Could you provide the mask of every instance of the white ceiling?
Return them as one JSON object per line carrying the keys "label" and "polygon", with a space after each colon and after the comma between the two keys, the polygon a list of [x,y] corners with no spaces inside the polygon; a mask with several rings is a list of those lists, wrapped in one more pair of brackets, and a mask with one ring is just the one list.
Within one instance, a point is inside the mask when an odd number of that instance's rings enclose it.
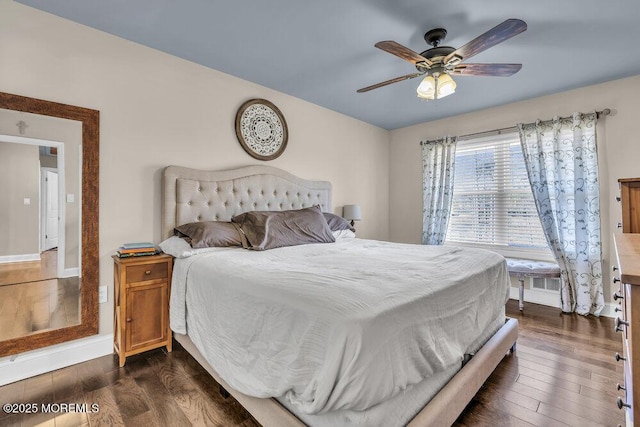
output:
{"label": "white ceiling", "polygon": [[[22,3],[265,86],[387,129],[392,129],[619,78],[640,74],[640,2],[636,0],[541,0],[537,1],[509,0],[476,1],[470,0],[226,0],[17,0]],[[455,77],[458,87],[454,95],[435,101],[419,100],[414,92],[421,79],[408,80],[361,94],[356,89],[416,71],[411,64],[373,47],[380,40],[393,40],[418,52],[428,48],[422,37],[429,28],[444,27],[450,33],[443,44],[458,48],[508,18],[518,18],[527,22],[528,30],[474,57],[471,62],[523,63],[522,71],[511,77]]]}

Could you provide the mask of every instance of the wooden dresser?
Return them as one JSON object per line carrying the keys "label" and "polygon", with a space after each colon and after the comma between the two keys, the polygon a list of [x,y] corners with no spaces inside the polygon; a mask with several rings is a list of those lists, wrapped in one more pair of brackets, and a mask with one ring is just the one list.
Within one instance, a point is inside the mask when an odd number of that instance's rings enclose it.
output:
{"label": "wooden dresser", "polygon": [[173,258],[170,255],[163,255],[123,258],[113,257],[114,261],[115,313],[114,318],[114,348],[119,357],[119,365],[123,367],[127,356],[164,346],[170,351],[172,350],[172,338],[169,322],[169,300]]}
{"label": "wooden dresser", "polygon": [[617,400],[618,408],[626,410],[627,426],[640,426],[640,234],[624,233],[614,235],[617,265],[613,267],[614,275],[613,282],[620,285],[613,295],[613,299],[621,305],[615,309],[618,314],[615,320],[616,331],[621,332],[623,343],[623,355],[615,354],[616,359],[624,364],[624,384],[618,386],[620,396]]}
{"label": "wooden dresser", "polygon": [[622,221],[619,227],[621,226],[624,233],[640,233],[640,178],[626,178],[618,180],[620,189],[620,197],[616,200],[621,201],[622,211]]}

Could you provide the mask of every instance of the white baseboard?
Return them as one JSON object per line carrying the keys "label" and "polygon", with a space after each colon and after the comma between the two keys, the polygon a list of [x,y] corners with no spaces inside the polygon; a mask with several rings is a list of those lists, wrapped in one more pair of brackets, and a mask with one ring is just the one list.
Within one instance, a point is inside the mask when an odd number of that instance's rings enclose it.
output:
{"label": "white baseboard", "polygon": [[9,263],[20,262],[37,261],[41,260],[39,252],[32,254],[26,254],[14,255],[0,256],[0,263]]}
{"label": "white baseboard", "polygon": [[[526,310],[526,302],[527,302],[560,308],[559,295],[557,292],[543,291],[532,289],[525,289],[524,294],[525,308]],[[617,304],[609,303],[605,303],[605,306],[599,316],[608,317],[616,317],[614,309]],[[519,300],[519,288],[511,286],[510,289],[510,299]]]}
{"label": "white baseboard", "polygon": [[79,268],[66,268],[63,272],[62,278],[77,277],[79,277]]}
{"label": "white baseboard", "polygon": [[41,374],[113,353],[113,334],[97,335],[45,348],[23,353],[13,356],[0,357],[0,386]]}

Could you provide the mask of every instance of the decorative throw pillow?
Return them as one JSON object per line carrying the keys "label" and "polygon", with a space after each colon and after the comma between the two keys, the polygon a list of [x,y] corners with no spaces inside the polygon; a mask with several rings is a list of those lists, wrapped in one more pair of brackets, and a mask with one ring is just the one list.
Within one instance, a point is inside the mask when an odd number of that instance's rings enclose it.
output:
{"label": "decorative throw pillow", "polygon": [[336,231],[333,231],[332,233],[336,242],[343,240],[346,240],[353,239],[356,237],[355,233],[350,230],[340,230]]}
{"label": "decorative throw pillow", "polygon": [[242,246],[242,237],[237,225],[230,222],[218,221],[205,221],[201,222],[196,222],[180,225],[174,229],[175,235],[183,238],[190,244],[192,248],[219,247]]}
{"label": "decorative throw pillow", "polygon": [[[185,239],[174,235],[159,244],[160,247],[164,253],[174,256],[176,258],[185,258],[199,254],[213,252],[217,251],[234,250],[232,247],[209,247],[194,249],[190,245]],[[239,247],[235,250],[241,250]]]}
{"label": "decorative throw pillow", "polygon": [[281,211],[251,211],[233,217],[232,222],[238,224],[247,241],[247,248],[258,250],[263,250],[281,247],[313,243],[332,243],[336,241],[318,205],[305,209]]}
{"label": "decorative throw pillow", "polygon": [[327,212],[322,213],[328,224],[331,231],[349,230],[355,232],[356,230],[350,223],[349,221],[337,215]]}

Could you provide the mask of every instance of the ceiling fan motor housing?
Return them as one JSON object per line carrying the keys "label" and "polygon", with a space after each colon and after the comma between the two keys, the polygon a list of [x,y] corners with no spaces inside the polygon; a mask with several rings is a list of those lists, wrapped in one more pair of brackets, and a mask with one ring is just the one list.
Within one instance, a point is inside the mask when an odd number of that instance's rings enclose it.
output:
{"label": "ceiling fan motor housing", "polygon": [[[439,46],[442,41],[446,38],[447,32],[445,28],[438,28],[427,31],[424,35],[424,40],[433,47],[422,52],[419,54],[435,64],[442,63],[446,56],[455,51],[455,48],[448,46]],[[434,67],[429,67],[424,64],[416,64],[416,68],[420,71],[426,71]]]}
{"label": "ceiling fan motor housing", "polygon": [[448,64],[443,63],[445,57],[451,53],[455,51],[455,48],[447,46],[439,46],[424,51],[419,54],[429,60],[434,64],[430,66],[425,63],[418,63],[415,65],[417,70],[421,72],[424,72],[432,70],[436,68],[446,69],[453,68],[453,63],[451,67],[447,67]]}
{"label": "ceiling fan motor housing", "polygon": [[443,58],[455,51],[455,48],[448,46],[439,46],[432,48],[428,49],[420,53],[420,55],[434,62],[438,62],[438,56]]}

